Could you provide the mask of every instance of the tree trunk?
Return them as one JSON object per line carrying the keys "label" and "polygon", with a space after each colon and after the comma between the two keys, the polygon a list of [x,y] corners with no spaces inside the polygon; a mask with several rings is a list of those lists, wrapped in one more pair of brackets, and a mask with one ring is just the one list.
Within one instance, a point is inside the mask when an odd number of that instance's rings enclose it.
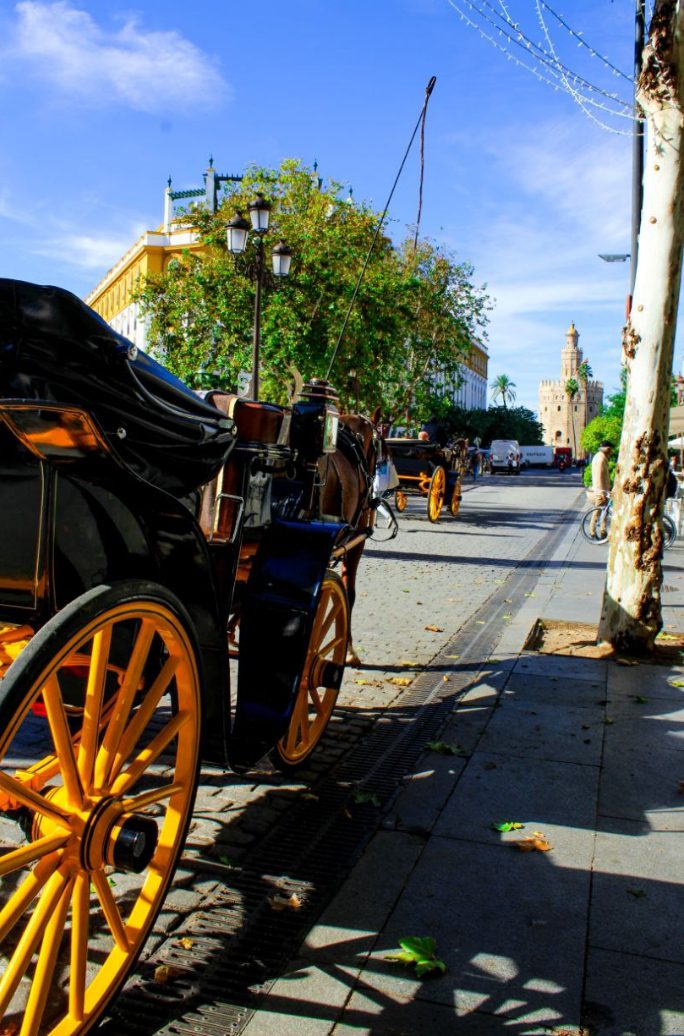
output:
{"label": "tree trunk", "polygon": [[661,627],[662,537],[661,519],[667,475],[667,441],[672,361],[681,271],[683,231],[682,195],[684,187],[682,89],[684,62],[684,0],[657,0],[639,82],[638,101],[648,119],[648,141],[637,268],[632,310],[623,334],[624,359],[629,370],[625,414],[613,494],[614,512],[599,637],[621,650],[642,653],[650,651]]}

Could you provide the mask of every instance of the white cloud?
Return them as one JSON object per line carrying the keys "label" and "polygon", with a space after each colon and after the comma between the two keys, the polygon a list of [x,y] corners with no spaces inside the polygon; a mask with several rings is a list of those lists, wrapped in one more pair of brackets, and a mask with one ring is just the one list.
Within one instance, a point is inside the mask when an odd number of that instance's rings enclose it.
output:
{"label": "white cloud", "polygon": [[128,249],[134,239],[129,236],[117,238],[113,237],[97,237],[76,233],[66,233],[59,237],[48,238],[27,244],[28,249],[34,254],[84,269],[96,271],[110,268]]}
{"label": "white cloud", "polygon": [[9,42],[2,48],[5,61],[28,66],[37,77],[47,81],[54,90],[90,106],[118,102],[148,114],[167,114],[171,111],[215,107],[230,95],[230,88],[211,59],[176,31],[147,31],[132,17],[117,31],[104,30],[89,13],[64,0],[53,3],[42,3],[37,0],[24,0],[16,6],[16,23]]}

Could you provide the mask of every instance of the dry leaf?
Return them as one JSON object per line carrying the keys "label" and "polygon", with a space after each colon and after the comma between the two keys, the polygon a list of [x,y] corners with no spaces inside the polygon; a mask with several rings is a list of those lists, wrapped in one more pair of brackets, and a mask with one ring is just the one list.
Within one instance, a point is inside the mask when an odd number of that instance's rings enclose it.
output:
{"label": "dry leaf", "polygon": [[154,973],[154,982],[157,984],[163,985],[169,982],[173,976],[173,970],[169,965],[163,964],[156,967]]}
{"label": "dry leaf", "polygon": [[412,660],[401,660],[399,664],[404,667],[413,667],[420,666],[420,662]]}
{"label": "dry leaf", "polygon": [[435,625],[427,625],[425,628],[426,631],[438,633],[436,632],[442,632],[445,630],[444,629]]}
{"label": "dry leaf", "polygon": [[391,677],[388,682],[400,686],[407,686],[412,683],[412,679],[403,677]]}
{"label": "dry leaf", "polygon": [[539,832],[534,832],[532,836],[506,843],[523,852],[529,852],[534,851],[545,852],[549,851],[553,848],[543,834]]}
{"label": "dry leaf", "polygon": [[183,937],[179,940],[182,947],[187,950],[191,949],[194,945],[194,940],[188,937]]}
{"label": "dry leaf", "polygon": [[312,792],[308,791],[301,793],[300,798],[305,801],[315,801],[315,802],[319,801],[319,796]]}
{"label": "dry leaf", "polygon": [[447,659],[454,660],[460,659],[461,656],[458,654],[448,654],[443,656],[443,657]]}
{"label": "dry leaf", "polygon": [[354,679],[354,684],[364,686],[382,686],[382,681],[377,681],[360,678],[358,679]]}
{"label": "dry leaf", "polygon": [[288,897],[278,894],[268,897],[269,904],[274,911],[281,911],[287,909],[295,910],[300,909],[302,905],[302,901],[296,893],[293,893]]}
{"label": "dry leaf", "polygon": [[342,812],[346,819],[352,820],[352,814],[350,810],[346,807],[343,807]]}
{"label": "dry leaf", "polygon": [[444,675],[443,678],[442,678],[444,682],[448,682],[450,681],[450,677],[446,675]]}

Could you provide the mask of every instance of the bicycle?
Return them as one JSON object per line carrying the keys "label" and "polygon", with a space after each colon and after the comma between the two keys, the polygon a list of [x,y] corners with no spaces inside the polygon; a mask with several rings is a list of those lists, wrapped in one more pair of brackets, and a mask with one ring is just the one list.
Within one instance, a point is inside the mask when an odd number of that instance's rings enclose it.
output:
{"label": "bicycle", "polygon": [[[607,542],[612,518],[612,502],[610,497],[606,504],[590,507],[582,516],[580,526],[582,534],[587,541],[597,545]],[[673,545],[677,537],[676,525],[670,516],[663,514],[661,518],[663,533],[663,545],[666,550]],[[594,528],[592,534],[592,520]]]}

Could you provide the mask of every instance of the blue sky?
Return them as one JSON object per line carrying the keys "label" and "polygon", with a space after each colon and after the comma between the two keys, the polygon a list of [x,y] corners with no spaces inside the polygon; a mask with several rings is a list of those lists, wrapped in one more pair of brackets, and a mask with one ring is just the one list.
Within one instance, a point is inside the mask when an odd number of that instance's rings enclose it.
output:
{"label": "blue sky", "polygon": [[[486,283],[495,304],[489,328],[490,378],[506,372],[517,385],[518,402],[536,409],[539,379],[559,377],[559,355],[568,325],[574,320],[586,358],[609,393],[617,384],[629,265],[602,263],[597,253],[629,252],[631,152],[628,121],[591,109],[610,128],[602,129],[562,89],[556,92],[496,49],[459,16],[459,8],[501,45],[508,46],[464,0],[264,0],[259,4],[145,0],[129,7],[103,0],[28,1],[0,4],[0,105],[3,147],[0,151],[0,274],[60,286],[84,296],[141,232],[162,222],[164,186],[170,174],[176,189],[199,185],[210,154],[221,173],[239,172],[248,162],[274,166],[287,156],[318,163],[320,174],[353,186],[354,195],[382,208],[419,112],[429,77],[438,77],[428,113],[422,231],[474,264],[476,284]],[[601,54],[629,75],[633,58],[634,0],[557,0],[551,6]],[[507,11],[533,41],[543,42],[540,8],[560,60],[595,83],[629,98],[630,83],[612,73],[535,0],[477,0],[486,13]],[[391,231],[398,238],[417,216],[418,156],[412,153],[391,208]],[[529,60],[522,49],[509,45],[521,61]]]}

